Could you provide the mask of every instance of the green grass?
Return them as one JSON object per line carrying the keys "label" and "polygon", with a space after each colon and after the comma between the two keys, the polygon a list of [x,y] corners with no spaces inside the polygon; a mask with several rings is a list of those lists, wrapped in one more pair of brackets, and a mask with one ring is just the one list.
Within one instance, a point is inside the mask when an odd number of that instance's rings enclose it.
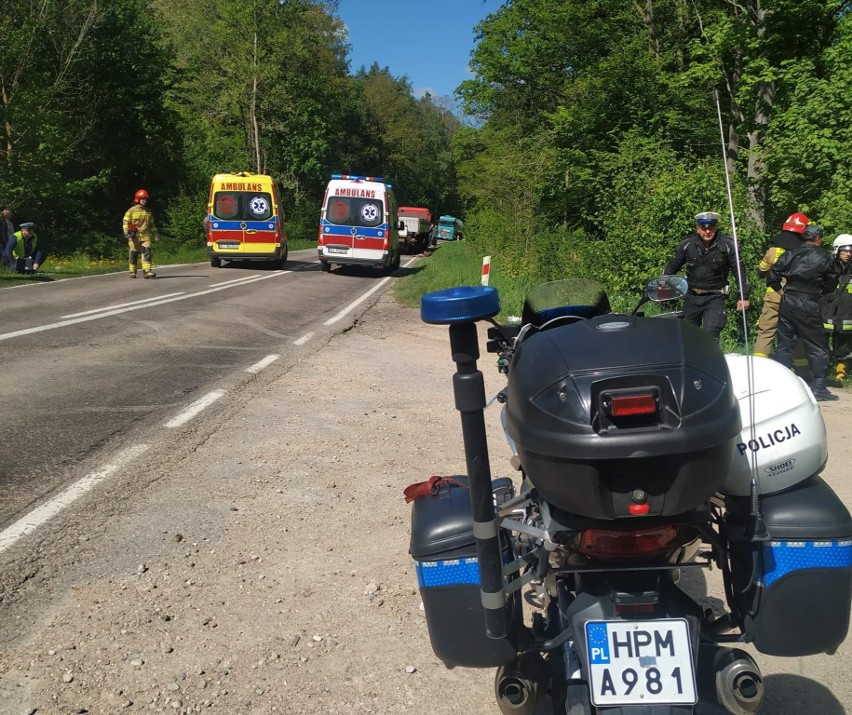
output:
{"label": "green grass", "polygon": [[[411,307],[419,307],[421,295],[455,286],[474,286],[481,285],[482,256],[474,252],[469,243],[462,242],[440,243],[431,256],[420,260],[412,267],[402,280],[396,282],[394,289],[395,296],[401,304]],[[492,261],[489,284],[497,289],[501,304],[501,311],[497,319],[504,321],[511,315],[520,316],[524,298],[531,286],[529,282],[501,275],[499,262]]]}
{"label": "green grass", "polygon": [[[76,254],[69,257],[49,256],[40,271],[34,275],[13,273],[7,266],[0,268],[0,288],[33,283],[48,282],[69,278],[105,274],[126,271],[128,267],[127,258],[111,259],[93,259],[83,254]],[[194,263],[206,263],[208,259],[205,248],[178,247],[160,251],[155,243],[152,251],[154,267],[177,264]],[[316,240],[290,240],[288,251],[316,248]]]}

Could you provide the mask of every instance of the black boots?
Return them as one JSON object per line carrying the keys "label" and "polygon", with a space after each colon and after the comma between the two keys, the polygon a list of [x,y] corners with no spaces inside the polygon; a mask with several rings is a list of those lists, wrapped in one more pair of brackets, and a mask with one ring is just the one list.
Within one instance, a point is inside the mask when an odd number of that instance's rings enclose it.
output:
{"label": "black boots", "polygon": [[810,382],[812,392],[817,401],[834,401],[839,400],[839,397],[830,392],[826,387],[826,383],[825,378],[813,378]]}

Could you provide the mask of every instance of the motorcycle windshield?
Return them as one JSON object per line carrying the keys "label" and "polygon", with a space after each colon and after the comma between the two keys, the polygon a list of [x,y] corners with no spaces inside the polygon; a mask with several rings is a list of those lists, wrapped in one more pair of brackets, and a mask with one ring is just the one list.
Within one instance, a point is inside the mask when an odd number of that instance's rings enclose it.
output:
{"label": "motorcycle windshield", "polygon": [[540,326],[551,319],[563,316],[574,316],[584,318],[589,318],[611,312],[609,301],[603,286],[594,280],[583,278],[569,278],[539,285],[530,290],[523,305],[522,323]]}

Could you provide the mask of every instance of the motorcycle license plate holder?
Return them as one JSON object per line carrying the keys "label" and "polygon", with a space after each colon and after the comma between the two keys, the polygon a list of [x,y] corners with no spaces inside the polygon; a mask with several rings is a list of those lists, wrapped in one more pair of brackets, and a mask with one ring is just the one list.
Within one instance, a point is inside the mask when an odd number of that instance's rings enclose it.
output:
{"label": "motorcycle license plate holder", "polygon": [[686,618],[633,621],[587,621],[584,627],[586,638],[586,662],[592,703],[597,707],[641,705],[675,705],[696,703],[695,661],[689,627]]}

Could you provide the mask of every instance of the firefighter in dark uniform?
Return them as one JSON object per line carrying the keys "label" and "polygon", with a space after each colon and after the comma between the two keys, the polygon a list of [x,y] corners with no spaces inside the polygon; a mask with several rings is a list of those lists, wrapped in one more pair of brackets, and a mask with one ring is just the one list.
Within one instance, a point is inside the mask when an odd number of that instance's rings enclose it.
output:
{"label": "firefighter in dark uniform", "polygon": [[[798,212],[789,216],[783,225],[782,231],[772,237],[769,247],[759,263],[758,274],[765,280],[771,267],[784,251],[800,247],[804,231],[811,221],[804,213]],[[758,333],[754,343],[753,354],[757,356],[768,357],[772,354],[772,346],[777,328],[780,297],[772,288],[768,287],[765,295],[761,312],[758,322]],[[803,358],[804,353],[800,351]]]}
{"label": "firefighter in dark uniform", "polygon": [[737,301],[736,311],[746,310],[749,306],[749,286],[743,263],[738,259],[733,238],[719,234],[718,225],[720,214],[713,212],[703,212],[696,215],[696,233],[687,235],[681,242],[674,257],[666,264],[664,274],[676,274],[685,263],[688,293],[684,301],[684,319],[704,328],[718,344],[721,332],[726,323],[725,300],[729,291],[728,274],[734,273],[740,286],[742,299]]}
{"label": "firefighter in dark uniform", "polygon": [[810,382],[811,390],[818,401],[827,401],[840,399],[826,388],[826,376],[829,360],[828,337],[824,330],[820,302],[824,295],[833,292],[837,288],[839,271],[834,258],[830,253],[821,249],[823,229],[819,226],[811,223],[805,230],[802,244],[797,248],[784,252],[769,270],[767,285],[781,295],[777,333],[777,341],[774,359],[789,368],[793,368],[793,349],[798,338],[804,345],[812,377]]}
{"label": "firefighter in dark uniform", "polygon": [[852,234],[840,234],[833,243],[833,251],[839,274],[837,287],[833,294],[826,295],[823,305],[823,313],[824,327],[832,342],[832,352],[835,363],[835,377],[840,386],[843,386],[847,376],[847,370],[852,356]]}

